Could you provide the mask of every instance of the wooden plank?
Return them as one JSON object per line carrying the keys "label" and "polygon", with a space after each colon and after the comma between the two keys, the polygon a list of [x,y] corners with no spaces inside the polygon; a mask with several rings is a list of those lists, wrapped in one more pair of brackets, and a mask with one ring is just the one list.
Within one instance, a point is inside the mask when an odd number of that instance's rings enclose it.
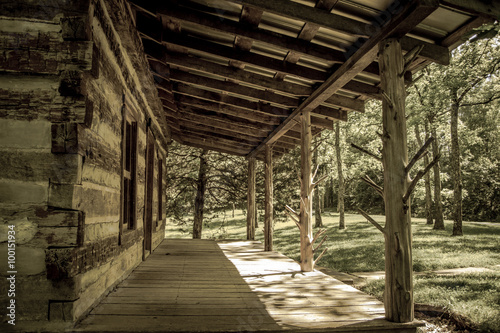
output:
{"label": "wooden plank", "polygon": [[481,15],[485,15],[489,17],[494,20],[498,20],[498,17],[500,17],[500,1],[496,0],[482,1],[453,0],[443,0],[442,3],[447,6],[457,9],[472,13]]}
{"label": "wooden plank", "polygon": [[[149,331],[249,331],[268,330],[273,331],[292,330],[322,330],[330,332],[365,331],[379,330],[385,332],[394,329],[414,329],[415,325],[393,324],[383,320],[383,304],[375,299],[320,272],[315,272],[292,275],[284,268],[298,266],[296,262],[276,252],[265,252],[262,243],[251,241],[228,241],[219,243],[220,248],[213,248],[214,242],[166,239],[140,267],[147,266],[143,273],[135,272],[99,305],[76,327],[74,331],[134,331],[138,330]],[[259,275],[241,277],[241,271],[247,272],[251,269],[261,271]],[[270,266],[281,270],[280,274],[265,275]],[[163,276],[161,280],[151,279],[151,274],[159,274]],[[211,262],[200,269],[199,264],[207,260]],[[158,273],[151,273],[148,269],[158,269]]]}
{"label": "wooden plank", "polygon": [[[373,37],[372,32],[379,32],[381,26],[380,22],[375,20],[369,23],[365,23],[339,15],[333,14],[321,9],[308,6],[298,3],[290,3],[285,0],[276,0],[271,2],[264,0],[230,0],[230,1],[239,3],[256,8],[267,11],[296,20],[315,24],[321,27],[338,31],[354,36],[366,38]],[[420,41],[425,46],[420,55],[439,63],[439,59],[442,59],[449,51],[443,47],[436,47],[433,52],[428,46],[433,44]],[[391,5],[385,14],[391,16],[395,14],[391,12],[400,9],[397,3]],[[403,37],[409,43],[415,43],[419,40],[409,37]],[[462,0],[450,0],[460,2],[465,4],[468,1]],[[405,52],[412,50],[405,48]],[[349,52],[345,57],[349,57]]]}
{"label": "wooden plank", "polygon": [[480,16],[469,21],[454,32],[443,39],[440,44],[451,49],[455,48],[463,42],[462,37],[472,30],[490,21],[487,18]]}
{"label": "wooden plank", "polygon": [[437,0],[413,1],[408,4],[374,35],[370,38],[358,48],[354,45],[353,53],[345,63],[343,64],[317,89],[277,128],[247,157],[253,157],[256,153],[264,148],[265,144],[271,144],[275,141],[289,129],[294,125],[294,120],[300,113],[312,110],[322,103],[338,90],[354,78],[358,73],[375,59],[377,55],[377,46],[379,42],[389,35],[402,37],[438,8],[439,4]]}
{"label": "wooden plank", "polygon": [[[287,61],[292,63],[289,58],[292,53],[296,59],[293,63],[296,63],[300,55],[306,55],[318,59],[336,63],[343,63],[346,59],[344,52],[309,42],[314,36],[320,25],[310,23],[306,23],[304,27],[299,35],[299,39],[267,30],[259,29],[255,24],[251,30],[244,24],[235,22],[202,12],[203,9],[209,11],[212,8],[200,5],[197,5],[195,10],[173,5],[169,3],[163,3],[150,9],[158,13],[176,21],[185,22],[198,25],[200,27],[222,33],[236,35],[235,39],[242,38],[252,41],[258,41],[276,47],[280,47],[286,50],[290,50]],[[378,75],[378,64],[373,62],[373,66],[368,66],[365,70],[366,74]],[[258,10],[262,15],[262,10],[244,6],[242,12],[242,16],[246,9]],[[315,31],[314,31],[307,27],[315,25]],[[320,1],[319,4],[324,5]]]}

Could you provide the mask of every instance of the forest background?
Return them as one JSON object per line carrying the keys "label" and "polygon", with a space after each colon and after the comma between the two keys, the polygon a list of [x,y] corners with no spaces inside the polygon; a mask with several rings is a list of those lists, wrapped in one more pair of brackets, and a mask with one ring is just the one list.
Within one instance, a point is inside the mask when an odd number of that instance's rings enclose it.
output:
{"label": "forest background", "polygon": [[[418,162],[422,168],[439,155],[439,162],[418,183],[411,200],[412,216],[426,218],[428,224],[434,224],[434,229],[444,229],[443,219],[454,219],[453,235],[461,235],[461,220],[500,222],[500,41],[498,25],[492,25],[475,32],[465,44],[455,50],[450,66],[430,65],[414,75],[414,82],[407,87],[407,138],[410,157],[431,137],[435,138],[429,145],[429,153]],[[382,132],[381,105],[380,101],[367,101],[365,113],[349,113],[349,121],[336,123],[334,131],[324,131],[314,138],[313,171],[317,166],[318,174],[329,176],[315,192],[314,205],[316,213],[328,208],[339,212],[355,212],[360,208],[371,214],[384,214],[384,201],[368,183],[383,184],[382,164],[377,157],[381,156],[382,142],[379,136]],[[180,145],[174,142],[170,148],[167,160],[167,217],[179,224],[203,223],[203,213],[232,209],[246,209],[247,191],[247,162],[245,158]],[[299,173],[300,165],[300,146],[274,161],[274,199],[275,221],[286,218],[285,205],[298,208],[300,191]],[[264,167],[262,162],[257,162],[256,180],[258,221],[262,223],[264,204]]]}

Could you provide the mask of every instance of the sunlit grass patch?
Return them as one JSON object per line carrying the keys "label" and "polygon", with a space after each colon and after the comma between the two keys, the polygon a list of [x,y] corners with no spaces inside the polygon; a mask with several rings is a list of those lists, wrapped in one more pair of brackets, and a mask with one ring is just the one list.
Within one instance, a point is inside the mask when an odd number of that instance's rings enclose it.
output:
{"label": "sunlit grass patch", "polygon": [[[424,219],[412,219],[414,271],[419,272],[452,268],[469,267],[485,267],[495,270],[491,273],[471,274],[456,276],[415,276],[415,302],[446,307],[467,317],[478,324],[483,331],[500,331],[500,281],[500,231],[500,227],[469,223],[463,225],[464,237],[451,237],[452,222],[446,221],[446,230],[442,231],[433,230],[432,226],[426,225]],[[384,270],[384,238],[381,232],[359,215],[346,214],[346,230],[338,230],[339,218],[338,214],[328,212],[323,215],[323,223],[328,239],[323,246],[328,247],[328,251],[318,264],[342,272],[367,272]],[[207,214],[203,228],[203,238],[220,239],[246,239],[246,215],[237,209],[233,218],[232,211]],[[300,260],[299,231],[294,222],[290,220],[277,220],[274,225],[274,249],[296,260]],[[181,226],[171,222],[167,223],[166,234],[167,238],[192,238],[192,221],[187,223]],[[375,280],[365,285],[363,291],[381,297],[384,289],[384,280]],[[256,231],[256,239],[263,242],[263,224],[262,219]],[[385,223],[385,216],[372,216],[382,227]]]}
{"label": "sunlit grass patch", "polygon": [[[444,307],[452,311],[468,318],[478,325],[481,332],[500,332],[500,272],[488,272],[486,273],[462,274],[454,276],[447,276],[425,275],[414,277],[414,299],[416,303],[426,304]],[[377,297],[382,300],[384,289],[384,279],[369,281],[361,290]]]}

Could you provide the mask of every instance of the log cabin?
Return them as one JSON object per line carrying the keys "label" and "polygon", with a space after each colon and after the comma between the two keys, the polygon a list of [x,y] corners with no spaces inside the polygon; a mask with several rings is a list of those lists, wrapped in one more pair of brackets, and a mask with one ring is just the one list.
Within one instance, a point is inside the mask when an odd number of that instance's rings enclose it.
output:
{"label": "log cabin", "polygon": [[[15,327],[7,322],[12,319],[3,309],[1,326],[22,331],[59,330],[71,327],[156,249],[165,237],[165,158],[171,141],[249,158],[249,209],[255,204],[255,160],[266,163],[266,189],[265,250],[272,250],[272,161],[299,144],[302,150],[302,206],[296,217],[301,233],[301,267],[304,272],[314,270],[314,258],[310,200],[315,183],[311,173],[311,137],[322,131],[332,129],[335,121],[347,121],[349,112],[363,112],[366,99],[382,99],[384,119],[384,162],[385,182],[386,227],[379,226],[386,238],[386,319],[397,322],[413,322],[411,235],[408,193],[410,186],[404,110],[405,87],[420,69],[433,62],[448,65],[451,50],[463,43],[479,27],[500,17],[500,1],[426,0],[399,1],[387,0],[211,0],[167,1],[103,0],[37,1],[19,0],[0,2],[0,229],[2,309],[15,302]],[[248,210],[248,239],[255,238],[253,209]],[[13,285],[8,278],[16,277]]]}

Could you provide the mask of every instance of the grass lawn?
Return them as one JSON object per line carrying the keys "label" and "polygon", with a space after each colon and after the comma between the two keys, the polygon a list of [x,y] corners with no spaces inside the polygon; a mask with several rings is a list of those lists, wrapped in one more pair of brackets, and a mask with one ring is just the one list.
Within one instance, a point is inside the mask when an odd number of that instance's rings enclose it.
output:
{"label": "grass lawn", "polygon": [[[500,224],[494,226],[470,223],[463,223],[464,237],[451,237],[452,222],[446,220],[446,231],[434,231],[431,226],[425,225],[425,220],[413,218],[413,257],[414,271],[423,272],[441,269],[468,267],[480,267],[491,268],[494,272],[486,273],[466,274],[458,276],[438,276],[432,275],[414,276],[414,289],[415,302],[446,307],[469,318],[479,326],[481,331],[500,332]],[[323,216],[323,224],[327,231],[328,239],[323,246],[330,248],[318,264],[342,272],[367,272],[384,270],[384,236],[360,215],[346,214],[346,230],[338,230],[338,215],[326,212]],[[203,229],[203,238],[222,239],[246,239],[246,215],[237,210],[233,219],[231,211],[215,214],[207,214]],[[299,261],[299,231],[292,220],[274,222],[274,249],[294,259]],[[191,238],[192,223],[182,226],[167,222],[166,238]],[[383,280],[369,282],[363,287],[364,291],[381,298],[384,287]],[[256,231],[256,239],[263,242],[263,224],[261,221]],[[385,220],[384,216],[372,216],[383,225]]]}

